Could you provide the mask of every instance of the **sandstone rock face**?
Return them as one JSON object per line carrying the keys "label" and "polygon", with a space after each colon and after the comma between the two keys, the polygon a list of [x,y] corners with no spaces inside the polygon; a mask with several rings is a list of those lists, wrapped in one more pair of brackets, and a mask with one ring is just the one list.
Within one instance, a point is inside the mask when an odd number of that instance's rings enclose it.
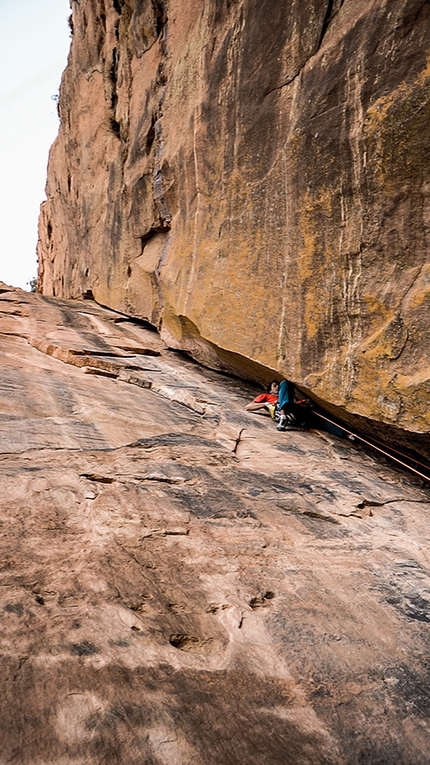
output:
{"label": "sandstone rock face", "polygon": [[429,385],[429,195],[430,5],[422,0],[303,0],[285,3],[262,0],[112,0],[72,1],[73,41],[60,95],[61,129],[50,156],[47,196],[40,219],[39,284],[44,294],[78,298],[90,289],[98,302],[154,323],[170,346],[186,349],[203,362],[258,379],[275,369],[330,405],[419,434],[430,431]]}
{"label": "sandstone rock face", "polygon": [[202,368],[167,349],[154,332],[94,303],[44,298],[0,285],[0,445],[0,617],[1,621],[0,694],[1,763],[57,765],[150,765],[363,765],[427,765],[430,757],[429,678],[430,569],[428,560],[430,495],[415,480],[344,441],[315,432],[278,433],[271,420],[243,411],[253,391],[248,385]]}

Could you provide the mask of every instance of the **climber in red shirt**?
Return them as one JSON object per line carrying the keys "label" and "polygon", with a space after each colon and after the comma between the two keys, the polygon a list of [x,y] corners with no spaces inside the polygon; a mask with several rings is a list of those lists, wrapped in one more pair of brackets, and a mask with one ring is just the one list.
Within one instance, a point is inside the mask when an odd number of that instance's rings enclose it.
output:
{"label": "climber in red shirt", "polygon": [[279,383],[274,380],[268,386],[267,392],[259,395],[250,403],[246,406],[246,410],[252,412],[263,414],[268,414],[270,411],[269,406],[275,407],[278,401]]}

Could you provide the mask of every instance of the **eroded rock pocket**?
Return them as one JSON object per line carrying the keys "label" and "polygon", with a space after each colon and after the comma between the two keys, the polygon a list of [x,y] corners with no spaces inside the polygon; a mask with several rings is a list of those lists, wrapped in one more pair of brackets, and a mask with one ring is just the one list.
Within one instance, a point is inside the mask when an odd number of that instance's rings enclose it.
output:
{"label": "eroded rock pocket", "polygon": [[170,643],[173,647],[186,652],[205,653],[209,653],[213,645],[213,638],[201,639],[187,633],[179,633],[175,634],[171,634],[169,640]]}
{"label": "eroded rock pocket", "polygon": [[266,607],[269,603],[275,596],[274,591],[267,591],[266,593],[260,596],[256,596],[252,598],[249,602],[250,607],[254,610],[261,608]]}

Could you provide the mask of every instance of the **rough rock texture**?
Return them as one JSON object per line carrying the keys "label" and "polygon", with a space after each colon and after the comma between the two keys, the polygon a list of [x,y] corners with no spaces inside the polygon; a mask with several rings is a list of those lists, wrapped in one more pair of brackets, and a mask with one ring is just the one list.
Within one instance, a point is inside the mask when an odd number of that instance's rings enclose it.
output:
{"label": "rough rock texture", "polygon": [[0,475],[0,696],[1,762],[19,765],[278,765],[428,765],[430,759],[429,627],[430,623],[429,492],[408,477],[344,441],[315,432],[278,433],[269,419],[243,412],[252,388],[218,373],[208,371],[166,349],[155,333],[91,302],[67,301],[32,295],[0,285]]}
{"label": "rough rock texture", "polygon": [[91,290],[98,302],[157,324],[169,345],[190,350],[199,360],[256,379],[275,369],[327,403],[414,432],[430,431],[429,385],[429,194],[430,4],[422,0],[299,0],[287,3],[258,0],[72,0],[73,42],[60,93],[61,129],[50,156],[46,203],[42,206],[39,249],[39,285],[43,293],[75,298]]}

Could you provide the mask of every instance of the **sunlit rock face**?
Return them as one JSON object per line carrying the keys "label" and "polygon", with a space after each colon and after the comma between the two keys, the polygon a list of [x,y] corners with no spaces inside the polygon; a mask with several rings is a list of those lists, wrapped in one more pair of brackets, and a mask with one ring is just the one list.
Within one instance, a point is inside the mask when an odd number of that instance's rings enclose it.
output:
{"label": "sunlit rock face", "polygon": [[295,0],[285,3],[262,0],[113,0],[83,0],[72,3],[72,47],[60,94],[61,128],[50,155],[47,195],[40,218],[39,287],[46,294],[76,298],[91,290],[97,302],[153,322],[169,345],[187,350],[204,363],[256,378],[277,370],[332,406],[417,433],[430,431],[428,336],[430,267],[427,254],[429,233],[428,172],[430,81],[430,5],[420,0]]}

